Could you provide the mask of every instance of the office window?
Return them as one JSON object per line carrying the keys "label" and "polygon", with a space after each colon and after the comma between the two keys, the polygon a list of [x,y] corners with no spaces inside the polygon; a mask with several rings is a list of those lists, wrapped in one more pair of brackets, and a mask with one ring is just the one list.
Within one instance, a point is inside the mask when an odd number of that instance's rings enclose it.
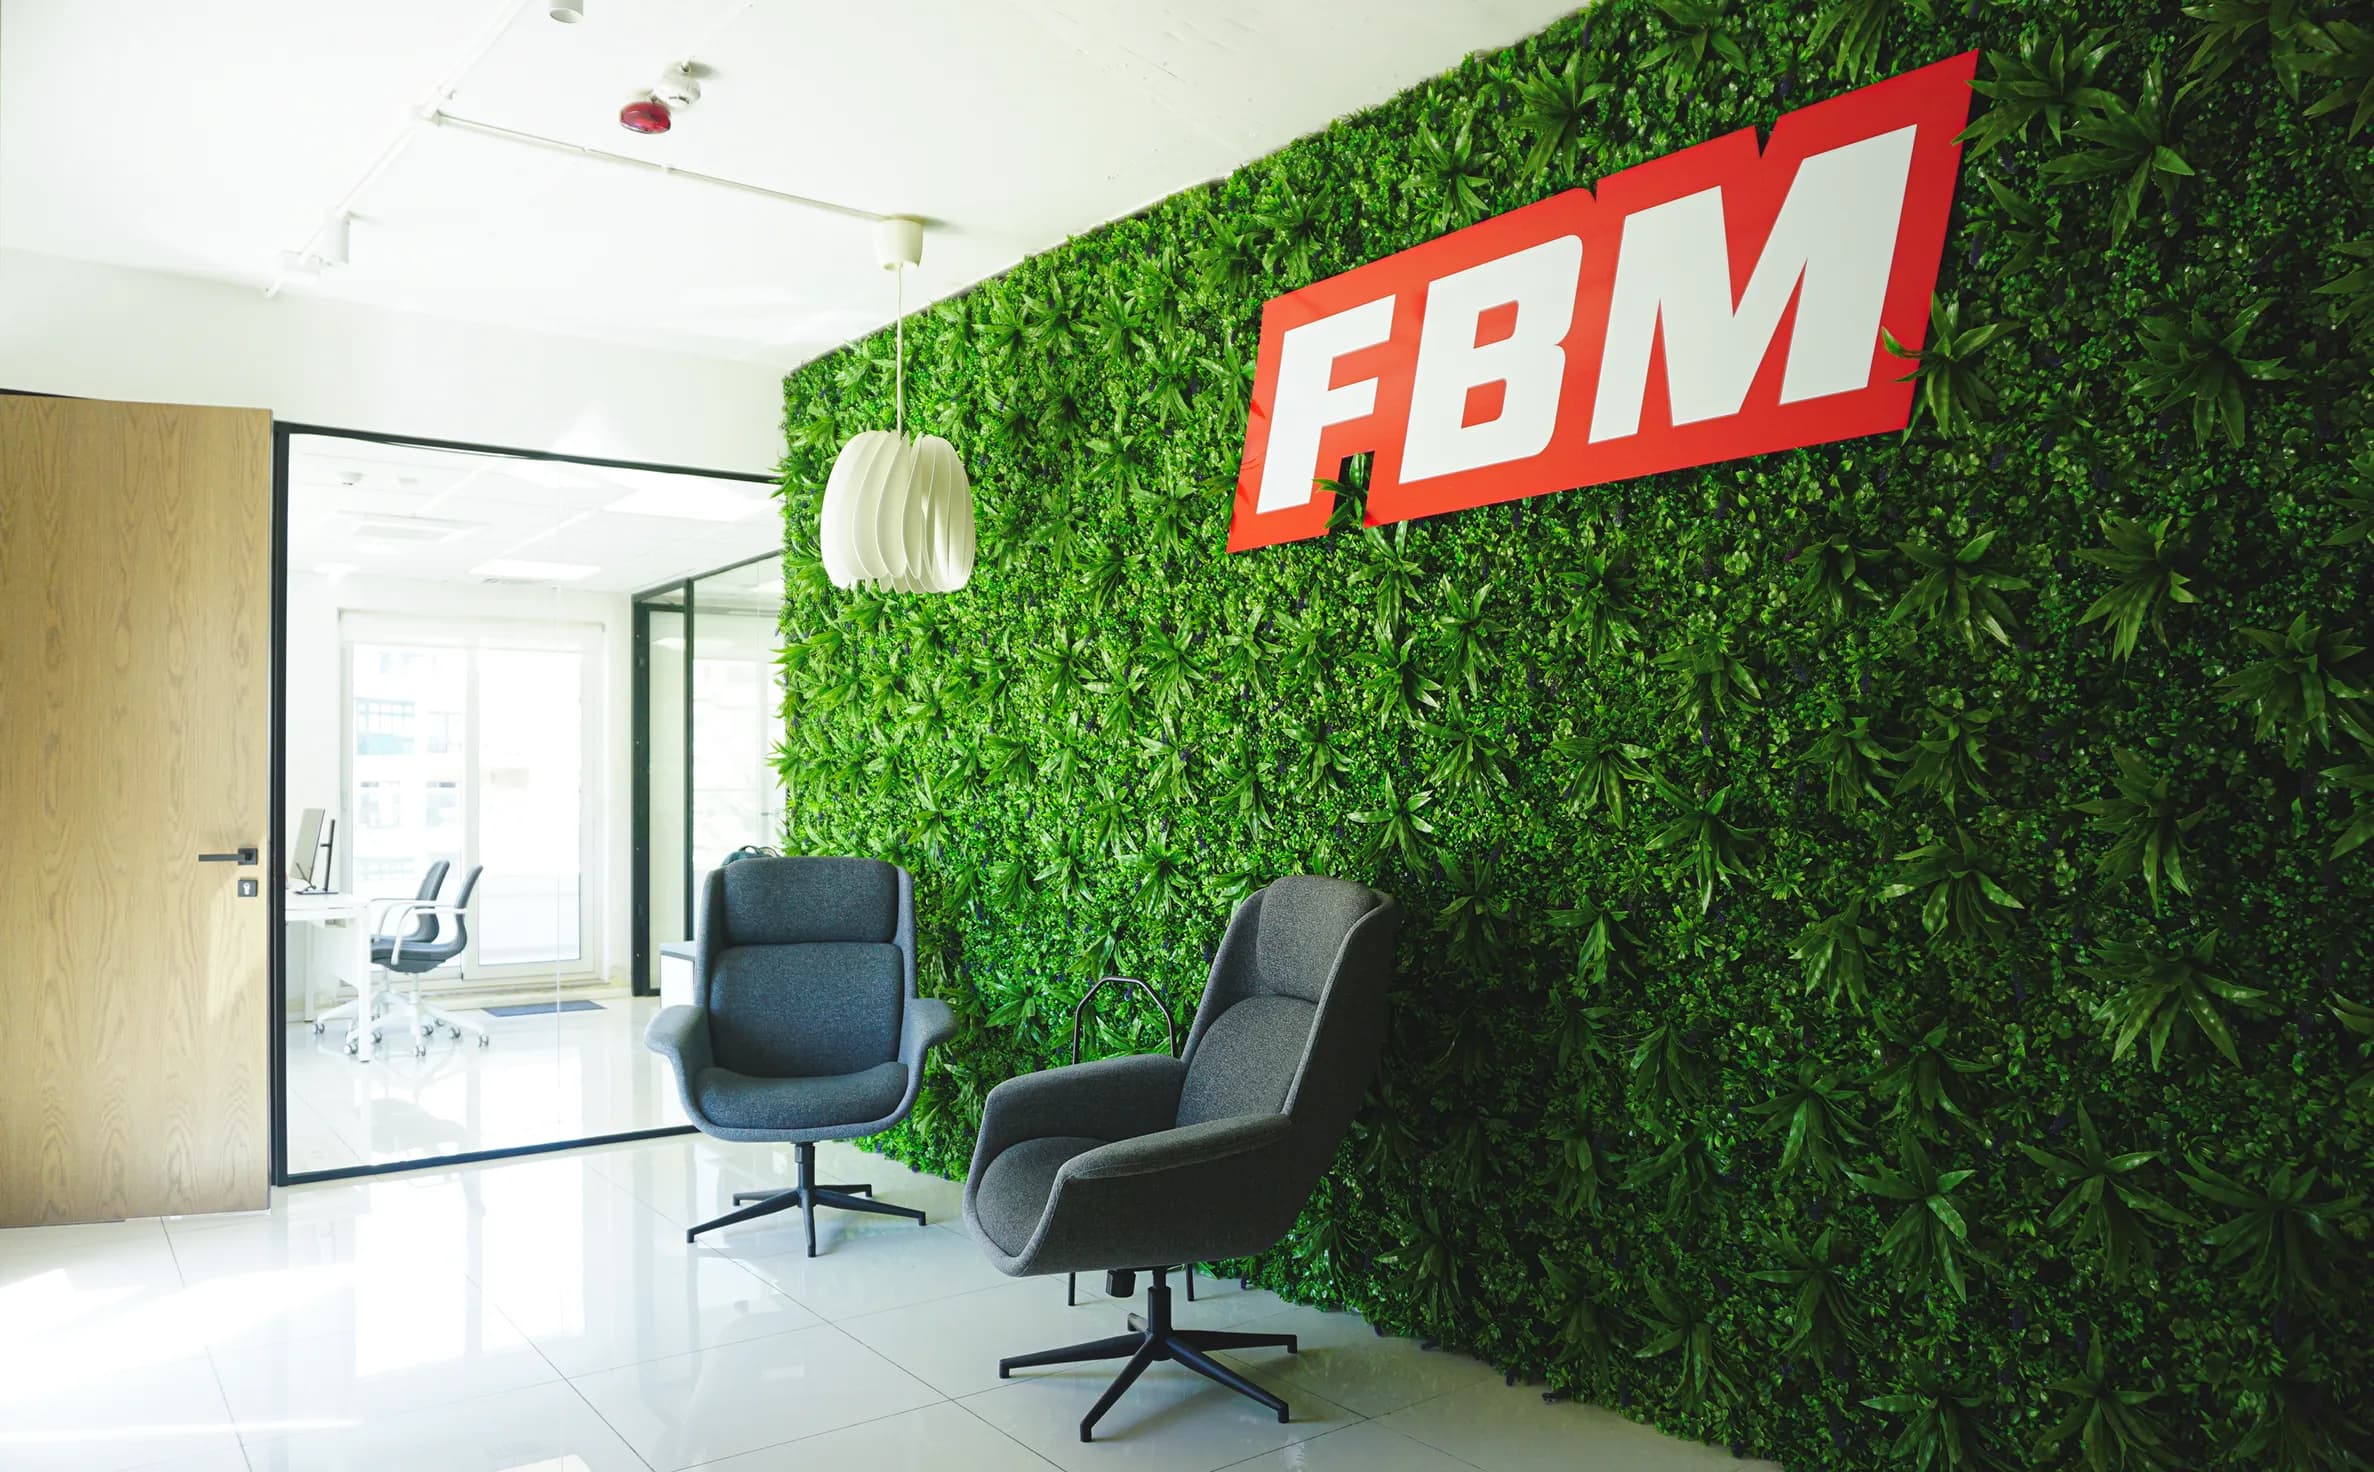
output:
{"label": "office window", "polygon": [[354,867],[355,893],[367,896],[390,896],[412,893],[421,875],[410,870],[409,861],[401,858],[357,858]]}
{"label": "office window", "polygon": [[361,755],[400,755],[410,752],[413,742],[413,704],[408,701],[358,698],[355,703],[356,750]]}
{"label": "office window", "polygon": [[357,784],[356,793],[357,821],[362,828],[375,830],[390,830],[401,826],[402,793],[398,784],[388,781],[365,781]]}
{"label": "office window", "polygon": [[378,619],[363,615],[348,622],[352,726],[348,756],[355,874],[381,893],[409,891],[435,859],[453,863],[455,887],[471,866],[484,866],[470,925],[471,949],[458,965],[465,978],[501,968],[567,971],[587,959],[593,905],[585,879],[591,823],[585,761],[601,716],[592,683],[599,630],[580,625]]}

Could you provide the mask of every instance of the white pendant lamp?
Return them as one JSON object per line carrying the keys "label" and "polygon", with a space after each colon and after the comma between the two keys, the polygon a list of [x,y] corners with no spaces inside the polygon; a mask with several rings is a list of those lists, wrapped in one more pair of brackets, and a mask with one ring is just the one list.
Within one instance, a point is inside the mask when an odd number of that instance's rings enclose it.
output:
{"label": "white pendant lamp", "polygon": [[821,556],[832,583],[841,588],[868,586],[907,592],[952,593],[967,585],[975,563],[975,526],[968,478],[953,445],[938,436],[907,437],[903,417],[903,270],[920,261],[921,221],[892,217],[878,225],[877,246],[883,268],[899,272],[894,430],[860,432],[842,448],[828,480],[820,515]]}

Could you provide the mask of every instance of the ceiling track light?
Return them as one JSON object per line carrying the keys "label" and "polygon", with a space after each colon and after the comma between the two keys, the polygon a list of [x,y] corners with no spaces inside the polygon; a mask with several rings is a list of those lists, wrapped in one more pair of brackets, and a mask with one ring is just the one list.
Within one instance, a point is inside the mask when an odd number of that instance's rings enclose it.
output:
{"label": "ceiling track light", "polygon": [[325,221],[312,253],[323,266],[346,266],[349,260],[352,215],[342,211],[333,214]]}
{"label": "ceiling track light", "polygon": [[860,432],[843,447],[830,474],[820,513],[820,550],[827,574],[838,588],[873,587],[906,592],[953,593],[967,585],[975,564],[976,530],[968,477],[952,444],[937,436],[907,437],[903,411],[903,270],[920,263],[922,229],[920,220],[890,216],[876,226],[877,255],[883,267],[897,273],[895,332],[894,430]]}

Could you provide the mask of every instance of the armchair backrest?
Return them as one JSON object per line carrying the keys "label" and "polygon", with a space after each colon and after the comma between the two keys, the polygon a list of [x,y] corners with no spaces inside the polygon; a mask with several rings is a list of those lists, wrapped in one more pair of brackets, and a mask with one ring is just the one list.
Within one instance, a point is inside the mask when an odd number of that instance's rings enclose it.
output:
{"label": "armchair backrest", "polygon": [[1357,883],[1311,876],[1286,876],[1241,904],[1221,941],[1184,1055],[1187,1065],[1176,1124],[1184,1126],[1239,1114],[1284,1112],[1293,1118],[1293,1138],[1305,1145],[1303,1164],[1315,1180],[1356,1114],[1382,1051],[1399,911],[1392,897]]}
{"label": "armchair backrest", "polygon": [[712,870],[705,878],[696,938],[695,1003],[707,1010],[713,1057],[718,1067],[756,1077],[793,1079],[858,1072],[896,1059],[906,1003],[916,995],[912,883],[905,870],[877,860],[834,857],[757,857]]}

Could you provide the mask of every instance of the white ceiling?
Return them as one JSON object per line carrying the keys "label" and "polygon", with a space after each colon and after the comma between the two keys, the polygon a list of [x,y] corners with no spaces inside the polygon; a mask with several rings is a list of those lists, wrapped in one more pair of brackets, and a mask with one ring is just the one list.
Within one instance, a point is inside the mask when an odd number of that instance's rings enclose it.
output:
{"label": "white ceiling", "polygon": [[[515,0],[0,0],[0,246],[246,283],[259,289],[405,125],[409,112],[490,36],[448,104],[457,114],[882,213],[913,213],[934,221],[909,301],[951,294],[1031,254],[1240,164],[1453,65],[1468,52],[1516,40],[1573,7],[1562,0],[589,0],[584,23],[565,27]],[[790,367],[888,321],[892,283],[873,264],[869,225],[704,186],[417,125],[414,139],[358,201],[351,264],[290,288],[364,303]],[[713,69],[703,100],[665,137],[642,139],[616,126],[615,111],[687,51]]]}
{"label": "white ceiling", "polygon": [[[314,435],[295,435],[289,445],[289,565],[294,573],[401,577],[448,583],[479,583],[491,576],[507,581],[614,594],[637,591],[780,549],[781,525],[769,484],[527,459]],[[771,561],[740,572],[700,596],[754,594],[753,606],[776,606],[781,596],[780,563]],[[525,567],[505,571],[502,562],[593,570],[577,577]]]}

